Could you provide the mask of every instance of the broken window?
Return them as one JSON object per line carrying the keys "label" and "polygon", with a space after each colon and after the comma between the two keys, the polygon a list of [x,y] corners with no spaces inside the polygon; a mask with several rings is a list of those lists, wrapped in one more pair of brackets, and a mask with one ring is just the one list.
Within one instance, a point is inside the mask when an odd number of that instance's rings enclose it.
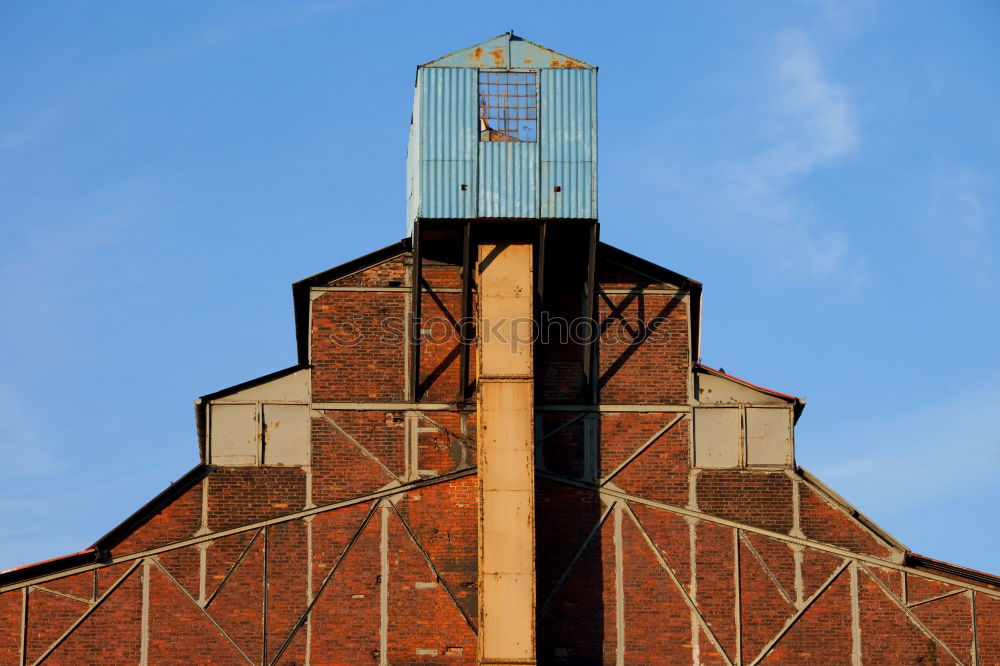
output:
{"label": "broken window", "polygon": [[537,97],[536,72],[492,71],[479,71],[479,82],[480,140],[484,142],[537,142]]}

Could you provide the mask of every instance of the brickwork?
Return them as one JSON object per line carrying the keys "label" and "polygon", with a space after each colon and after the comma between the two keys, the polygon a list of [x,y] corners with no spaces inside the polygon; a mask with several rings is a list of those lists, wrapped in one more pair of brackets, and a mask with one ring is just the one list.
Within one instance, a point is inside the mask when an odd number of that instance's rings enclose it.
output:
{"label": "brickwork", "polygon": [[471,413],[445,412],[436,412],[432,414],[425,414],[418,422],[417,465],[421,474],[445,474],[475,466],[475,444],[476,430],[475,415]]}
{"label": "brickwork", "polygon": [[[311,465],[312,469],[312,495],[314,504],[324,504],[370,493],[395,479],[391,471],[382,466],[373,455],[367,455],[358,442],[350,439],[335,420],[341,417],[341,412],[332,412],[312,419]],[[351,470],[350,475],[343,472],[347,469]]]}
{"label": "brickwork", "polygon": [[[629,465],[611,479],[614,484],[630,493],[676,506],[687,505],[690,492],[689,484],[690,468],[689,454],[690,444],[688,421],[682,420],[661,436],[632,461]],[[663,425],[668,425],[675,415],[665,414],[659,416]]]}
{"label": "brickwork", "polygon": [[1000,598],[982,594],[975,592],[976,620],[976,630],[978,655],[981,664],[1000,664]]}
{"label": "brickwork", "polygon": [[[622,526],[624,539],[622,568],[624,605],[622,616],[625,631],[624,654],[625,663],[644,663],[657,654],[663,663],[682,664],[692,660],[692,627],[691,618],[681,592],[675,587],[653,552],[647,546],[639,530],[631,520],[625,519]],[[658,594],[650,594],[650,589],[657,590]]]}
{"label": "brickwork", "polygon": [[707,513],[776,532],[787,533],[793,528],[792,493],[793,489],[792,480],[783,472],[708,469],[700,471],[696,478],[696,495],[699,508]]}
{"label": "brickwork", "polygon": [[739,562],[739,588],[741,603],[741,652],[745,658],[751,658],[761,652],[769,640],[779,632],[796,611],[794,580],[782,584],[771,568],[772,563],[759,556],[759,550],[749,545],[743,537],[740,541]]}
{"label": "brickwork", "polygon": [[[853,646],[850,573],[845,570],[840,573],[826,589],[805,611],[776,645],[769,651],[762,664],[791,664],[805,666],[813,666],[818,663],[830,666],[850,666],[853,662]],[[869,633],[872,642],[882,640],[885,636]],[[871,660],[875,664],[892,664],[900,662]],[[747,655],[752,660],[755,655]]]}
{"label": "brickwork", "polygon": [[[401,255],[328,282],[311,304],[312,406],[309,465],[301,467],[221,467],[158,509],[104,555],[108,560],[0,586],[0,665],[25,663],[68,664],[93,663],[463,664],[476,662],[477,590],[476,414],[466,404],[423,410],[402,404],[407,380],[403,331],[409,256]],[[1000,664],[1000,593],[975,577],[953,578],[900,564],[903,553],[794,470],[693,470],[691,466],[689,292],[602,259],[598,311],[606,332],[636,332],[636,336],[599,341],[597,378],[603,412],[573,402],[582,400],[582,346],[569,344],[540,348],[541,404],[562,406],[537,412],[540,459],[536,482],[537,646],[540,663],[762,664]],[[455,340],[421,344],[421,397],[428,402],[452,402],[459,391]],[[425,267],[424,315],[457,318],[461,272],[456,264],[432,257]],[[581,306],[578,274],[551,282],[545,301],[570,314]],[[400,402],[399,409],[332,409],[331,402]],[[346,320],[367,337],[353,347],[335,339]],[[386,334],[386,319],[398,340],[379,346],[369,336]],[[24,595],[29,613],[22,636]]]}
{"label": "brickwork", "polygon": [[56,595],[40,589],[32,589],[28,597],[28,618],[36,617],[45,618],[45,622],[31,622],[27,634],[27,643],[26,654],[29,662],[35,662],[53,642],[69,629],[73,622],[87,610],[89,605],[79,601]]}
{"label": "brickwork", "polygon": [[201,526],[202,518],[202,496],[204,481],[195,486],[134,532],[114,548],[116,554],[124,554],[142,551],[189,538],[195,534]]}
{"label": "brickwork", "polygon": [[18,663],[21,649],[22,638],[21,633],[23,596],[26,591],[16,590],[16,591],[0,594],[0,663]]}
{"label": "brickwork", "polygon": [[148,578],[149,592],[148,621],[149,633],[147,649],[149,663],[182,663],[191,656],[191,646],[197,646],[197,654],[205,663],[220,664],[234,664],[245,663],[238,649],[215,629],[210,619],[198,609],[195,603],[158,567],[150,565]]}
{"label": "brickwork", "polygon": [[[141,567],[136,567],[115,585],[111,594],[88,614],[81,614],[82,621],[61,643],[55,643],[47,650],[48,656],[43,663],[71,666],[93,663],[114,664],[137,664],[141,659],[142,588],[143,584]],[[38,616],[39,623],[45,623],[47,618]]]}
{"label": "brickwork", "polygon": [[[277,584],[267,584],[266,594],[267,600],[267,661],[273,660],[282,644],[304,613],[310,597],[308,590],[308,567],[307,526],[305,522],[298,520],[276,524],[267,528],[267,579]],[[286,650],[283,657],[292,663],[303,663],[302,644]]]}
{"label": "brickwork", "polygon": [[617,646],[616,637],[616,612],[614,524],[613,520],[605,522],[598,534],[588,542],[580,555],[565,574],[561,585],[556,589],[547,606],[540,599],[538,626],[538,656],[553,662],[582,663],[615,663]]}
{"label": "brickwork", "polygon": [[970,594],[963,593],[914,607],[913,612],[919,620],[959,659],[964,663],[974,663],[972,651],[973,640],[972,629],[972,607]]}
{"label": "brickwork", "polygon": [[205,608],[221,629],[244,654],[253,655],[256,662],[263,653],[264,634],[262,612],[265,596],[265,547],[266,538],[262,533],[253,543],[242,559],[210,600],[206,604]]}
{"label": "brickwork", "polygon": [[[326,418],[334,420],[346,437],[356,442],[355,449],[362,449],[378,461],[385,470],[398,477],[405,476],[404,420],[402,412],[360,411],[325,412]],[[334,465],[333,476],[343,476],[343,467]],[[317,464],[322,464],[323,460],[316,460]]]}
{"label": "brickwork", "polygon": [[387,554],[389,569],[387,592],[388,632],[388,661],[392,664],[438,663],[446,656],[451,663],[475,664],[476,635],[469,619],[465,617],[428,562],[417,541],[413,539],[395,511],[385,510],[380,518],[386,522]]}
{"label": "brickwork", "polygon": [[305,505],[305,475],[302,469],[295,468],[268,467],[264,468],[220,468],[209,479],[207,527],[212,530],[222,530],[276,517],[302,509]]}
{"label": "brickwork", "polygon": [[856,552],[881,557],[889,557],[889,549],[859,523],[835,508],[820,496],[818,492],[803,483],[798,483],[801,518],[801,529],[808,538]]}
{"label": "brickwork", "polygon": [[162,568],[192,597],[198,598],[200,591],[200,566],[201,550],[199,546],[195,545],[176,549],[159,554],[157,558]]}
{"label": "brickwork", "polygon": [[406,309],[402,292],[329,292],[312,301],[311,338],[314,342],[311,350],[313,397],[317,402],[384,401],[403,400],[406,374],[404,356]]}
{"label": "brickwork", "polygon": [[611,403],[665,404],[682,404],[688,402],[688,385],[690,374],[687,306],[680,295],[650,294],[607,294],[602,292],[598,299],[597,316],[602,331],[598,348],[598,387],[601,401]]}
{"label": "brickwork", "polygon": [[311,651],[320,663],[378,663],[381,653],[380,630],[380,588],[381,584],[380,545],[380,516],[375,516],[361,532],[356,541],[340,562],[333,577],[329,577],[329,583],[321,593],[311,615]]}
{"label": "brickwork", "polygon": [[[419,377],[418,393],[424,400],[446,402],[455,400],[459,390],[461,343],[459,322],[462,318],[461,294],[442,290],[447,289],[454,290],[461,286],[461,266],[432,265],[423,268],[424,283],[421,298],[421,325]],[[474,380],[476,363],[470,362],[470,380]],[[470,345],[469,357],[475,360],[475,347]]]}
{"label": "brickwork", "polygon": [[403,286],[408,276],[408,256],[401,254],[395,257],[388,259],[340,278],[329,280],[324,286],[331,287],[375,287],[382,288]]}
{"label": "brickwork", "polygon": [[[409,494],[397,505],[397,509],[418,542],[434,564],[441,583],[456,600],[467,618],[474,626],[477,620],[477,524],[478,512],[475,477],[470,476],[452,483],[433,486]],[[445,513],[450,518],[443,525],[439,517]]]}
{"label": "brickwork", "polygon": [[88,572],[56,579],[47,582],[40,586],[47,590],[71,596],[86,601],[92,601],[95,588],[95,572]]}

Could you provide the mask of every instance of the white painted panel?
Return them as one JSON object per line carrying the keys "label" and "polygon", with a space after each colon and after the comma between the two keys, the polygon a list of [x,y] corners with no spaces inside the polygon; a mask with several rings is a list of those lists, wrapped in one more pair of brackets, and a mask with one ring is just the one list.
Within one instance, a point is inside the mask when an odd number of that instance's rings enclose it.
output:
{"label": "white painted panel", "polygon": [[309,464],[310,405],[272,404],[264,404],[263,408],[264,426],[264,464],[269,465],[303,466]]}
{"label": "white painted panel", "polygon": [[787,465],[791,463],[791,430],[792,410],[785,408],[757,408],[749,407],[747,411],[747,465]]}
{"label": "white painted panel", "polygon": [[694,443],[695,465],[700,467],[731,468],[739,467],[740,461],[740,451],[742,444],[741,421],[740,408],[695,408],[694,413]]}
{"label": "white painted panel", "polygon": [[258,420],[257,404],[212,404],[211,406],[211,428],[209,445],[211,464],[227,466],[246,465],[256,465],[258,461],[260,428]]}

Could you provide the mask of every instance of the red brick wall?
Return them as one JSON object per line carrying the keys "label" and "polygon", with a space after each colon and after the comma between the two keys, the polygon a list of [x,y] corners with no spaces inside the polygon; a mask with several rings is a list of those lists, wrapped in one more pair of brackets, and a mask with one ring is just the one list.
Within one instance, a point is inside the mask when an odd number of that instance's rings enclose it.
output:
{"label": "red brick wall", "polygon": [[[115,546],[110,555],[123,561],[30,583],[23,645],[22,586],[0,592],[0,665],[51,654],[46,663],[138,663],[143,656],[151,663],[303,663],[475,663],[477,613],[477,533],[475,412],[464,407],[415,413],[400,410],[317,410],[312,420],[310,467],[219,468]],[[804,480],[782,471],[691,470],[689,420],[684,411],[569,411],[538,412],[544,474],[537,479],[536,518],[538,653],[541,663],[749,663],[766,652],[764,664],[954,663],[948,651],[964,663],[1000,664],[1000,595],[957,579],[948,583],[893,562],[891,547]],[[404,291],[328,292],[313,302],[312,343],[315,402],[404,400]],[[597,376],[603,404],[687,405],[690,366],[687,304],[671,294],[617,294],[600,297],[599,318],[621,339],[599,343]],[[582,347],[559,345],[539,352],[544,404],[581,401]],[[421,346],[421,395],[426,401],[451,402],[459,392],[455,339],[447,338]],[[459,317],[459,266],[431,261],[425,268],[424,315],[449,320]],[[398,257],[330,284],[342,287],[393,288],[406,285],[407,257]],[[604,289],[664,288],[627,269],[602,261],[598,276]],[[367,337],[354,347],[334,342],[346,320]],[[662,316],[640,345],[620,335]],[[568,313],[578,306],[578,293],[546,297]],[[398,340],[383,344],[386,316]],[[608,481],[601,495],[593,477]],[[407,454],[407,431],[417,436]]]}
{"label": "red brick wall", "polygon": [[404,343],[406,339],[404,294],[400,292],[329,292],[312,301],[312,373],[313,399],[320,402],[381,401],[403,400],[405,383]]}
{"label": "red brick wall", "polygon": [[646,287],[663,290],[663,285],[649,285],[649,280],[638,276],[630,276],[616,265],[600,263],[598,277],[597,319],[601,333],[597,352],[598,356],[597,373],[600,401],[611,403],[665,404],[686,404],[688,400],[688,387],[690,372],[689,314],[684,292],[670,293],[609,293],[605,290],[613,288],[637,289]]}

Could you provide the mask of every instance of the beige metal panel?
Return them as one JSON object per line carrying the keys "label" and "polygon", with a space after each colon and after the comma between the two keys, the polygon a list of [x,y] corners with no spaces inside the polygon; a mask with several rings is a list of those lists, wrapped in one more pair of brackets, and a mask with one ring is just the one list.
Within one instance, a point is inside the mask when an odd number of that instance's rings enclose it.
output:
{"label": "beige metal panel", "polygon": [[701,467],[729,468],[738,467],[741,461],[742,438],[741,409],[737,407],[720,407],[716,408],[695,408],[694,413],[694,445],[695,465]]}
{"label": "beige metal panel", "polygon": [[480,384],[478,439],[480,494],[480,655],[491,660],[524,660],[534,658],[535,589],[534,556],[533,388],[531,381],[487,381]]}
{"label": "beige metal panel", "polygon": [[304,369],[263,384],[245,389],[236,393],[213,400],[213,403],[242,402],[256,401],[265,402],[297,402],[306,403],[310,401],[309,384],[309,369]]}
{"label": "beige metal panel", "polygon": [[483,504],[492,515],[490,520],[483,525],[483,550],[488,554],[484,559],[484,574],[495,575],[501,577],[507,575],[520,575],[530,573],[533,561],[533,540],[523,538],[524,526],[532,524],[533,491],[493,490],[484,490],[482,498]]}
{"label": "beige metal panel", "polygon": [[746,409],[747,465],[790,465],[792,461],[792,409],[757,408],[750,407]]}
{"label": "beige metal panel", "polygon": [[254,404],[218,404],[212,403],[210,415],[210,434],[209,447],[211,464],[222,465],[256,465],[259,460],[260,438],[260,426],[258,418],[258,406]]}
{"label": "beige metal panel", "polygon": [[787,405],[788,401],[782,399],[764,392],[756,390],[733,380],[703,373],[695,373],[698,401],[703,404],[747,404],[770,405]]}
{"label": "beige metal panel", "polygon": [[264,442],[263,452],[264,464],[269,465],[304,466],[309,464],[310,420],[310,406],[291,404],[263,404]]}
{"label": "beige metal panel", "polygon": [[478,463],[483,490],[530,490],[533,486],[533,475],[526,472],[533,470],[533,384],[528,381],[485,381],[480,385],[480,411],[478,441],[479,459]]}
{"label": "beige metal panel", "polygon": [[479,497],[479,663],[535,663],[534,427],[532,249],[530,244],[480,245],[478,282],[480,315],[478,354],[479,382],[477,429]]}
{"label": "beige metal panel", "polygon": [[535,607],[534,573],[522,576],[508,574],[502,575],[482,574],[480,585],[481,595],[491,599],[488,609],[484,609],[480,617],[479,664],[533,664],[535,652],[534,643],[534,616],[525,614],[522,609],[526,607]]}
{"label": "beige metal panel", "polygon": [[523,243],[508,244],[483,244],[479,246],[479,336],[480,376],[532,376],[532,352],[534,327],[532,301],[533,282],[532,271],[532,245]]}

